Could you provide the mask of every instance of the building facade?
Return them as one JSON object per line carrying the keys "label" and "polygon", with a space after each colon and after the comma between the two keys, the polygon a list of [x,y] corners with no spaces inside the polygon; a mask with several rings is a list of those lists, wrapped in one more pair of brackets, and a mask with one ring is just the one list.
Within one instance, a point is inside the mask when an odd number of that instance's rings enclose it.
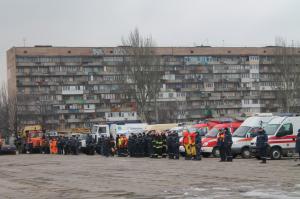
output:
{"label": "building facade", "polygon": [[[138,120],[137,107],[135,101],[127,98],[121,86],[124,82],[118,67],[123,60],[123,54],[119,47],[63,47],[38,46],[34,47],[12,47],[7,53],[8,90],[10,96],[17,96],[18,102],[18,114],[22,122],[27,124],[42,123],[49,128],[56,128],[65,129],[79,127],[87,127],[94,123],[113,121],[131,121]],[[164,71],[158,101],[162,117],[167,117],[166,122],[177,121],[187,121],[198,120],[206,116],[210,112],[215,116],[237,116],[259,112],[274,112],[278,111],[279,106],[276,102],[276,96],[274,92],[277,83],[272,76],[272,58],[274,54],[274,47],[247,47],[243,48],[239,47],[155,47],[155,54],[160,58]]]}

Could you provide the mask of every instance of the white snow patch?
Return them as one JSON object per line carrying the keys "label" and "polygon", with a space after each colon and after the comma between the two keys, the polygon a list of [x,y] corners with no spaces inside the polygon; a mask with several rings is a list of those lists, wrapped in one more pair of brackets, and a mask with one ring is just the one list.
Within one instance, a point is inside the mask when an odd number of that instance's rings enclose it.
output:
{"label": "white snow patch", "polygon": [[231,189],[223,187],[214,187],[211,189],[216,190],[228,191],[232,190]]}
{"label": "white snow patch", "polygon": [[264,198],[281,199],[299,199],[299,196],[288,196],[286,193],[278,191],[272,190],[274,191],[268,192],[267,192],[263,190],[254,190],[252,191],[246,192],[241,194],[241,195],[251,197]]}

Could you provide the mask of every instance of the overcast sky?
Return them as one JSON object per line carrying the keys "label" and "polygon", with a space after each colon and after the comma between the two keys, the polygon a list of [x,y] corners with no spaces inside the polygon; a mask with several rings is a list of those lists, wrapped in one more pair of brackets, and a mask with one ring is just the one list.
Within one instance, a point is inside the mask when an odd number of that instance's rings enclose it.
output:
{"label": "overcast sky", "polygon": [[215,46],[260,46],[273,45],[275,36],[281,36],[290,41],[300,41],[300,0],[180,0],[47,0],[0,0],[0,78],[1,82],[6,80],[6,50],[13,46],[23,46],[23,38],[27,39],[24,45],[29,46],[40,44],[48,44],[56,46],[115,46],[120,44],[122,36],[125,36],[137,26],[143,35],[151,34],[157,45],[162,46],[192,46],[201,44]]}

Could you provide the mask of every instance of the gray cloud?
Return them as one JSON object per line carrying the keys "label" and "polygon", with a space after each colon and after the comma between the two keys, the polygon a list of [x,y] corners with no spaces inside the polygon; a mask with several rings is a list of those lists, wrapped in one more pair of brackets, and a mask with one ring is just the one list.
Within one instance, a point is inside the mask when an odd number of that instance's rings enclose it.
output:
{"label": "gray cloud", "polygon": [[23,46],[22,38],[26,37],[26,45],[31,46],[37,44],[50,44],[58,46],[113,46],[121,44],[121,37],[126,35],[137,26],[143,34],[151,34],[158,45],[163,46],[190,46],[204,44],[215,46],[222,46],[224,41],[225,46],[261,46],[273,44],[274,38],[279,35],[291,40],[300,41],[300,14],[298,10],[300,6],[300,1],[296,0],[209,0],[205,1],[199,0],[109,0],[43,0],[0,0],[0,7],[0,75],[1,81],[5,79],[6,71],[6,59],[5,54],[7,49],[13,46]]}

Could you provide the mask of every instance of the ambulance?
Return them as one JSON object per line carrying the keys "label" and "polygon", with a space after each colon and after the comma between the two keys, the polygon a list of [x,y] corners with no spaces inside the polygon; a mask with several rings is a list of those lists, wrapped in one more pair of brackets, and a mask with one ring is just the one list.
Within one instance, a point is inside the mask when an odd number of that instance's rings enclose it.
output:
{"label": "ambulance", "polygon": [[219,157],[220,151],[219,153],[219,149],[217,145],[217,137],[221,129],[225,128],[229,128],[229,131],[232,133],[243,123],[239,121],[234,121],[236,122],[232,122],[220,124],[215,125],[206,135],[203,139],[202,137],[202,153],[203,157],[208,157],[212,154],[215,157]]}
{"label": "ambulance", "polygon": [[257,134],[257,130],[261,127],[263,127],[271,120],[276,117],[271,113],[263,113],[259,114],[256,114],[256,116],[250,117],[245,120],[237,130],[233,133],[232,138],[233,142],[232,149],[232,153],[234,157],[240,154],[242,158],[249,158],[251,157],[250,146],[251,142]]}
{"label": "ambulance", "polygon": [[[282,156],[292,156],[294,152],[295,149],[296,137],[298,129],[300,129],[300,117],[298,116],[285,116],[279,117],[281,116],[277,117],[276,117],[269,122],[264,128],[265,131],[268,136],[268,155],[269,155],[271,159],[275,159],[276,160],[281,159]],[[250,147],[252,155],[256,155],[256,138],[254,138],[251,142],[251,147]]]}

